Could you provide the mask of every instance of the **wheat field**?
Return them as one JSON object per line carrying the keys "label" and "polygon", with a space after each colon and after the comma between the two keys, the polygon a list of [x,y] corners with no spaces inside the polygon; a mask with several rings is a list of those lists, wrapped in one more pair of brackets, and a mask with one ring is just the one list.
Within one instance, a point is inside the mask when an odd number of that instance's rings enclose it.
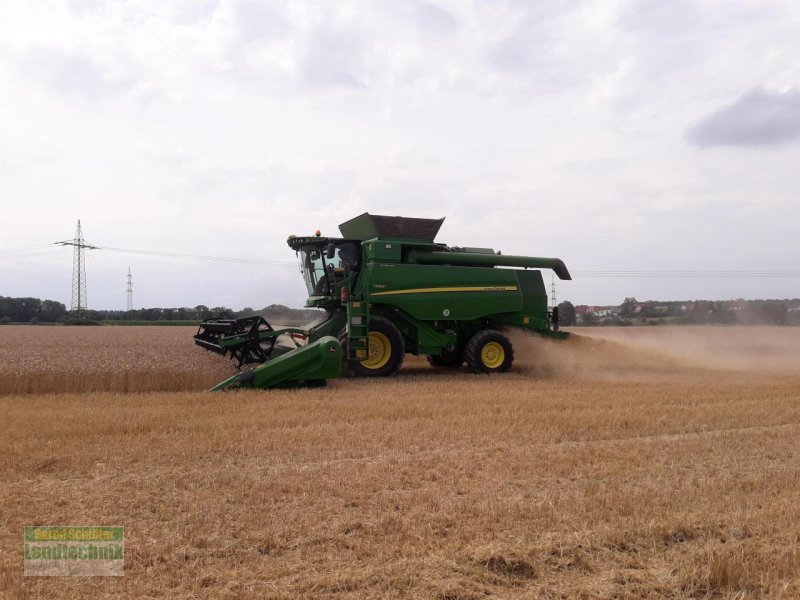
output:
{"label": "wheat field", "polygon": [[[562,343],[514,334],[517,362],[512,373],[495,377],[437,371],[411,356],[398,376],[384,380],[334,380],[322,389],[209,393],[201,391],[232,372],[225,360],[193,346],[191,328],[85,328],[0,326],[0,598],[393,598],[468,599],[487,598],[794,598],[800,596],[800,329],[785,328],[643,328],[575,330],[580,336]],[[26,525],[124,525],[126,537],[124,578],[22,577],[22,531]]]}

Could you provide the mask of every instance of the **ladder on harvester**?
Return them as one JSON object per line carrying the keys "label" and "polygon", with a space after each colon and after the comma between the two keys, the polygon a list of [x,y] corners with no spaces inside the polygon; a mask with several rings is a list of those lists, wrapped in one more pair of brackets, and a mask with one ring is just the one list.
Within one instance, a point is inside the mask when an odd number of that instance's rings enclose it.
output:
{"label": "ladder on harvester", "polygon": [[347,304],[347,358],[353,360],[365,360],[368,356],[368,331],[369,309],[368,303],[360,299],[353,298]]}

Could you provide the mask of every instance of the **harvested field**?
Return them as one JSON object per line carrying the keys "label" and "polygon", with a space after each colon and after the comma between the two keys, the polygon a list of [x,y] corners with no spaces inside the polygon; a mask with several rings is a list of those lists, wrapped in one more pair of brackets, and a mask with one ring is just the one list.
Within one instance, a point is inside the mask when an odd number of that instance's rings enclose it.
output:
{"label": "harvested field", "polygon": [[[195,348],[185,328],[67,328],[1,327],[0,332],[0,487],[0,595],[16,598],[137,597],[201,598],[484,598],[797,597],[800,593],[800,330],[787,328],[641,328],[584,330],[567,344],[516,335],[517,369],[503,377],[436,372],[424,360],[410,358],[399,376],[385,380],[337,380],[318,390],[240,392],[212,395],[199,391],[231,372],[223,359]],[[126,575],[121,578],[22,578],[22,527],[45,524],[123,525],[126,529]],[[23,338],[26,355],[42,361],[42,372],[16,350]],[[60,388],[64,373],[73,373],[68,387]],[[127,388],[114,377],[130,372]]]}

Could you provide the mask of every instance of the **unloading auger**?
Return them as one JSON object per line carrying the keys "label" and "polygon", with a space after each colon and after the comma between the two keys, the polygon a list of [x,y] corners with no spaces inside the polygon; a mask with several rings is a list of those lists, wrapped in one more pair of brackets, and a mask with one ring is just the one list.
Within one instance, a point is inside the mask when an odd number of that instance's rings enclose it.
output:
{"label": "unloading auger", "polygon": [[[398,372],[406,353],[426,355],[432,367],[460,368],[465,363],[475,373],[502,373],[513,365],[514,349],[502,330],[512,326],[557,339],[565,339],[568,334],[558,330],[558,308],[548,309],[546,292],[540,269],[552,269],[560,279],[572,279],[561,259],[503,255],[488,248],[450,247],[433,241],[444,220],[363,214],[340,225],[341,238],[290,236],[286,243],[297,253],[309,295],[305,306],[324,310],[324,316],[304,328],[274,328],[261,316],[233,319],[212,319],[202,322],[194,339],[199,346],[234,359],[240,372],[211,389],[218,390],[239,387],[266,388],[324,384],[327,379],[341,376],[387,376]],[[240,370],[254,363],[255,368]]]}

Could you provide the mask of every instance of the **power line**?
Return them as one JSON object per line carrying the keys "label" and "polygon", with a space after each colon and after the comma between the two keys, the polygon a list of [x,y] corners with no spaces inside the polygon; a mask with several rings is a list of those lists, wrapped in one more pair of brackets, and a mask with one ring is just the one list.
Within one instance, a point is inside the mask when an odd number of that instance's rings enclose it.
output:
{"label": "power line", "polygon": [[[571,271],[574,276],[580,278],[654,278],[658,277],[675,278],[709,277],[720,278],[800,278],[800,269],[765,270],[685,269],[674,269],[650,270],[585,270]],[[149,250],[132,249],[86,245],[86,249],[123,253],[147,255],[151,256],[192,260],[285,267],[297,266],[294,261],[290,261],[206,255]],[[46,244],[14,248],[0,249],[0,253],[11,252],[10,258],[24,258],[58,253],[58,251],[43,250],[53,245]],[[72,241],[56,243],[63,245],[73,245]],[[26,251],[21,254],[13,254],[14,251]]]}
{"label": "power line", "polygon": [[[296,266],[296,262],[292,261],[232,257],[181,253],[161,251],[132,249],[86,245],[86,250],[93,250],[123,253],[147,255],[160,257],[219,262],[276,266],[286,267],[291,266]],[[52,249],[53,243],[26,247],[0,249],[0,258],[7,260],[19,258],[26,258],[56,254],[60,254],[61,250]],[[63,246],[73,245],[73,239],[54,243]]]}
{"label": "power line", "polygon": [[[585,240],[641,239],[666,238],[671,239],[675,237],[676,233],[666,232],[649,231],[640,233],[615,233],[599,234],[591,233],[585,234],[581,233],[570,236],[570,239]],[[797,230],[768,230],[766,231],[743,231],[737,232],[737,237],[765,237],[790,236],[795,237],[799,234]],[[477,234],[469,234],[470,239],[524,240],[528,241],[531,239],[530,235],[496,234]],[[708,231],[698,231],[694,232],[680,231],[681,238],[699,238],[705,240],[716,239],[715,236],[723,239],[728,237],[728,233],[718,232],[714,235],[710,235]],[[556,233],[537,232],[536,239],[562,239],[563,236]]]}
{"label": "power line", "polygon": [[32,256],[39,256],[49,254],[55,254],[64,250],[60,249],[53,249],[53,244],[35,244],[37,245],[24,246],[9,248],[4,248],[0,249],[0,258],[4,259],[25,258]]}
{"label": "power line", "polygon": [[34,245],[24,246],[5,248],[0,249],[0,253],[13,253],[29,251],[43,248],[51,246],[53,244],[36,244]]}
{"label": "power line", "polygon": [[52,255],[64,255],[64,249],[60,249],[58,250],[52,250],[32,252],[24,253],[20,254],[4,255],[0,255],[0,258],[5,261],[16,259],[23,259],[33,257],[45,256]]}
{"label": "power line", "polygon": [[652,277],[703,278],[716,277],[727,278],[800,278],[800,270],[793,270],[788,270],[646,270],[639,270],[576,271],[572,272],[576,277],[595,278],[648,278]]}
{"label": "power line", "polygon": [[278,266],[294,266],[296,263],[292,261],[286,261],[262,259],[242,258],[220,256],[191,254],[148,250],[129,249],[110,247],[98,247],[97,249],[113,252],[139,254],[175,258],[212,261],[217,262],[224,262],[248,264],[256,264]]}

